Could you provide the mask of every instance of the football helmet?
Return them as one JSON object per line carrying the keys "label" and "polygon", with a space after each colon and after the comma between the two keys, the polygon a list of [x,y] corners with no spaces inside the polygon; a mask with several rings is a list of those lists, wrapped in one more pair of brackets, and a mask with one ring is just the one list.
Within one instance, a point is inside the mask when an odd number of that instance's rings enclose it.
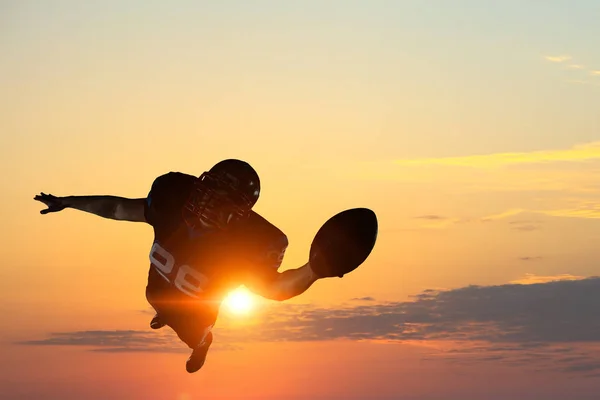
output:
{"label": "football helmet", "polygon": [[252,208],[258,200],[260,193],[260,180],[256,170],[246,162],[236,159],[226,159],[216,164],[209,170],[200,175],[194,184],[183,210],[183,216],[186,223],[192,228],[205,227],[222,229],[226,228],[228,224],[247,217]]}

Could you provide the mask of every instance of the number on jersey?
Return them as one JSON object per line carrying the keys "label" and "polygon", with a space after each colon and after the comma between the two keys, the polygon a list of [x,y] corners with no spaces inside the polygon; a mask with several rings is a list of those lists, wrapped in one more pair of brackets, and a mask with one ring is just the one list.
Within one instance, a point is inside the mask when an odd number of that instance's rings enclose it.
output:
{"label": "number on jersey", "polygon": [[150,253],[150,259],[151,263],[166,280],[174,284],[174,286],[187,295],[198,299],[209,279],[204,275],[187,264],[181,265],[177,265],[173,256],[156,242],[152,246]]}

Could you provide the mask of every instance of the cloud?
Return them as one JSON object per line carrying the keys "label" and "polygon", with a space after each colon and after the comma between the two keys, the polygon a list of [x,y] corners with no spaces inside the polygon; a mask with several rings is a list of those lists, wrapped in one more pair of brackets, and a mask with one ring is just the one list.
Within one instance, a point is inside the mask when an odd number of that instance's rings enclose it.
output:
{"label": "cloud", "polygon": [[[73,346],[90,347],[93,351],[104,352],[146,352],[169,353],[189,353],[189,348],[179,340],[175,333],[169,329],[164,329],[160,331],[136,330],[108,330],[106,331],[98,330],[67,332],[59,332],[51,333],[48,338],[40,340],[32,340],[19,342],[16,344],[27,345],[52,346]],[[230,350],[236,347],[229,345],[218,344],[215,348],[223,350],[226,349]]]}
{"label": "cloud", "polygon": [[[220,320],[215,329],[215,344],[222,343],[233,346],[249,342],[364,340],[417,344],[431,348],[431,358],[443,358],[455,362],[502,362],[508,365],[530,365],[573,373],[588,373],[596,370],[600,359],[600,277],[585,278],[563,275],[539,278],[529,274],[527,284],[508,284],[492,286],[470,286],[449,290],[426,290],[414,296],[412,301],[380,302],[369,299],[368,303],[335,308],[323,308],[308,304],[270,303],[256,314],[253,321],[233,327]],[[175,345],[176,339],[166,327],[161,332],[131,331],[90,331],[52,334],[46,339],[24,342],[28,345],[61,345],[90,346],[102,351],[174,351],[184,351]],[[536,279],[544,282],[531,282]]]}
{"label": "cloud", "polygon": [[484,217],[480,218],[480,221],[485,222],[487,222],[502,219],[520,214],[526,211],[522,209],[510,209],[503,212],[496,214],[489,215]]}
{"label": "cloud", "polygon": [[[536,215],[559,218],[572,218],[595,219],[600,218],[600,203],[596,203],[591,201],[581,201],[572,208],[550,209],[545,210],[525,209],[510,209],[500,212],[481,216],[461,217],[447,217],[433,218],[435,215],[426,218],[422,217],[414,218],[427,221],[416,226],[414,230],[421,229],[438,229],[449,228],[458,225],[497,222],[504,220],[511,230],[525,233],[537,231],[541,230],[547,221],[533,218]],[[520,219],[513,219],[514,216],[526,214],[532,218]]]}
{"label": "cloud", "polygon": [[365,297],[357,298],[350,299],[353,301],[362,301],[371,302],[376,301],[374,297],[368,296]]}
{"label": "cloud", "polygon": [[532,164],[556,162],[580,162],[600,159],[600,142],[594,142],[590,143],[576,145],[568,149],[543,150],[528,152],[496,153],[490,154],[453,157],[429,158],[407,159],[396,160],[394,164],[405,166],[418,166],[435,165],[461,167],[482,168],[494,168],[511,165],[520,164]]}
{"label": "cloud", "polygon": [[565,61],[573,59],[572,58],[572,57],[568,55],[558,55],[556,56],[544,56],[545,59],[549,61],[557,63],[561,63]]}
{"label": "cloud", "polygon": [[435,214],[429,214],[425,215],[421,215],[413,218],[426,221],[426,222],[419,225],[420,228],[435,229],[444,228],[457,223],[461,222],[461,219],[457,218],[450,218]]}
{"label": "cloud", "polygon": [[[600,219],[600,203],[588,200],[571,200],[572,207],[567,208],[547,209],[523,209],[515,208],[491,214],[480,216],[454,217],[432,218],[436,215],[433,214],[429,217],[416,217],[415,219],[426,221],[415,226],[415,230],[422,229],[437,229],[450,228],[459,225],[483,223],[496,223],[502,221],[509,226],[511,230],[524,233],[539,231],[542,229],[547,220],[536,218],[536,216],[542,216],[556,218]],[[512,218],[523,214],[523,219],[518,219]]]}
{"label": "cloud", "polygon": [[542,226],[542,222],[533,220],[514,220],[508,222],[512,230],[523,232],[530,232],[540,230]]}
{"label": "cloud", "polygon": [[[486,223],[500,221],[523,214],[542,214],[552,216],[566,216],[573,217],[575,214],[563,215],[557,215],[553,210],[546,211],[519,209],[515,208],[500,212],[477,217],[476,216],[459,218],[441,217],[437,218],[435,214],[430,215],[432,216],[417,217],[417,219],[422,219],[433,222],[427,222],[420,225],[419,228],[445,228],[459,224],[463,224]],[[506,222],[512,230],[527,232],[541,230],[544,221],[532,219],[518,219],[516,220],[510,220]]]}
{"label": "cloud", "polygon": [[[528,193],[532,195],[524,198],[530,204],[515,204],[515,207],[531,208],[541,203],[531,197],[553,195],[560,201],[566,196],[597,196],[600,191],[600,140],[566,147],[531,151],[463,155],[440,157],[406,158],[390,159],[341,165],[329,171],[346,179],[396,183],[402,183],[405,189],[440,196],[483,194],[494,195],[498,193],[515,192]],[[440,214],[438,210],[422,212],[424,218],[428,213],[449,219],[451,215]]]}
{"label": "cloud", "polygon": [[[575,70],[581,71],[587,75],[592,76],[600,76],[600,70],[596,70],[587,68],[583,65],[574,63],[571,63],[565,66],[566,69]],[[557,56],[545,56],[544,58],[548,61],[561,64],[568,60],[572,60],[572,57],[567,55],[559,55]],[[582,79],[569,79],[565,81],[568,83],[579,84],[594,86],[599,86],[600,83],[596,82],[589,81]]]}
{"label": "cloud", "polygon": [[491,343],[475,343],[467,344],[463,343],[454,347],[450,347],[442,345],[437,345],[437,352],[433,352],[424,358],[424,361],[437,360],[444,360],[453,364],[466,365],[479,365],[483,363],[491,362],[511,367],[528,368],[534,371],[540,372],[544,371],[557,373],[575,374],[581,377],[597,377],[600,373],[599,363],[600,359],[600,351],[596,347],[578,344],[570,345],[541,343],[506,345],[502,345]]}
{"label": "cloud", "polygon": [[[564,274],[549,276],[543,276],[527,273],[524,277],[510,282],[512,284],[520,284],[524,285],[553,282],[569,280],[569,281],[585,279],[585,277],[568,274]],[[525,257],[520,260],[526,260],[539,259],[542,257],[534,257],[536,258],[529,257]]]}
{"label": "cloud", "polygon": [[600,204],[594,202],[589,201],[585,202],[581,202],[577,207],[573,208],[552,210],[540,211],[540,212],[550,216],[559,217],[582,218],[595,219],[600,218]]}
{"label": "cloud", "polygon": [[[543,259],[543,257],[539,256],[526,256],[522,257],[517,258],[522,261],[534,261]],[[517,283],[515,282],[510,282],[513,283]]]}
{"label": "cloud", "polygon": [[[573,218],[596,219],[600,218],[600,203],[595,201],[583,200],[574,201],[574,207],[568,208],[553,209],[541,210],[511,209],[500,213],[482,217],[478,220],[485,222],[503,219],[521,214],[543,215],[553,217]],[[523,220],[518,220],[508,221],[508,224],[512,225],[514,230],[539,230],[544,221],[528,219]]]}
{"label": "cloud", "polygon": [[429,214],[431,215],[425,215],[414,217],[417,219],[433,220],[438,221],[443,220],[447,220],[447,218],[439,215]]}
{"label": "cloud", "polygon": [[415,219],[426,220],[428,222],[419,226],[422,228],[440,228],[447,227],[454,224],[462,224],[480,222],[489,222],[503,219],[520,214],[527,211],[522,209],[510,209],[499,213],[487,215],[482,217],[471,217],[465,218],[449,217],[445,217],[435,214],[429,214],[415,217]]}
{"label": "cloud", "polygon": [[51,345],[74,346],[94,347],[96,351],[113,352],[157,352],[178,353],[187,351],[187,346],[178,343],[175,335],[168,331],[162,331],[158,334],[149,331],[131,330],[124,330],[102,331],[95,330],[93,331],[59,332],[50,334],[49,338],[41,340],[33,340],[21,342],[18,344],[31,345]]}

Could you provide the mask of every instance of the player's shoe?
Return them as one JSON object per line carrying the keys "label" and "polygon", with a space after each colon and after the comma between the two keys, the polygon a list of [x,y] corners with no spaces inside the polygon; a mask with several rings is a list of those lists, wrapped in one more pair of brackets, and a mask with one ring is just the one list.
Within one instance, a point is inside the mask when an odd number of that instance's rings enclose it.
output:
{"label": "player's shoe", "polygon": [[187,372],[192,373],[196,372],[204,365],[206,358],[208,350],[212,342],[213,338],[212,332],[209,332],[206,337],[203,343],[202,343],[195,348],[186,363],[186,368]]}
{"label": "player's shoe", "polygon": [[153,318],[150,323],[150,327],[153,329],[159,329],[165,326],[166,324],[163,322],[162,321],[158,315],[157,313]]}

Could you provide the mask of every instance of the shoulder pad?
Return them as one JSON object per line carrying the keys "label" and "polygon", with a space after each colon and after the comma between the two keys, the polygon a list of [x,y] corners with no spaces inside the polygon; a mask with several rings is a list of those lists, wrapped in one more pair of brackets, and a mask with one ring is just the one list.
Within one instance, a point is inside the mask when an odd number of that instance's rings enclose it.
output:
{"label": "shoulder pad", "polygon": [[254,211],[251,211],[248,221],[249,229],[255,232],[266,240],[271,243],[275,242],[279,244],[284,244],[287,248],[288,242],[287,235],[282,231],[266,219]]}

